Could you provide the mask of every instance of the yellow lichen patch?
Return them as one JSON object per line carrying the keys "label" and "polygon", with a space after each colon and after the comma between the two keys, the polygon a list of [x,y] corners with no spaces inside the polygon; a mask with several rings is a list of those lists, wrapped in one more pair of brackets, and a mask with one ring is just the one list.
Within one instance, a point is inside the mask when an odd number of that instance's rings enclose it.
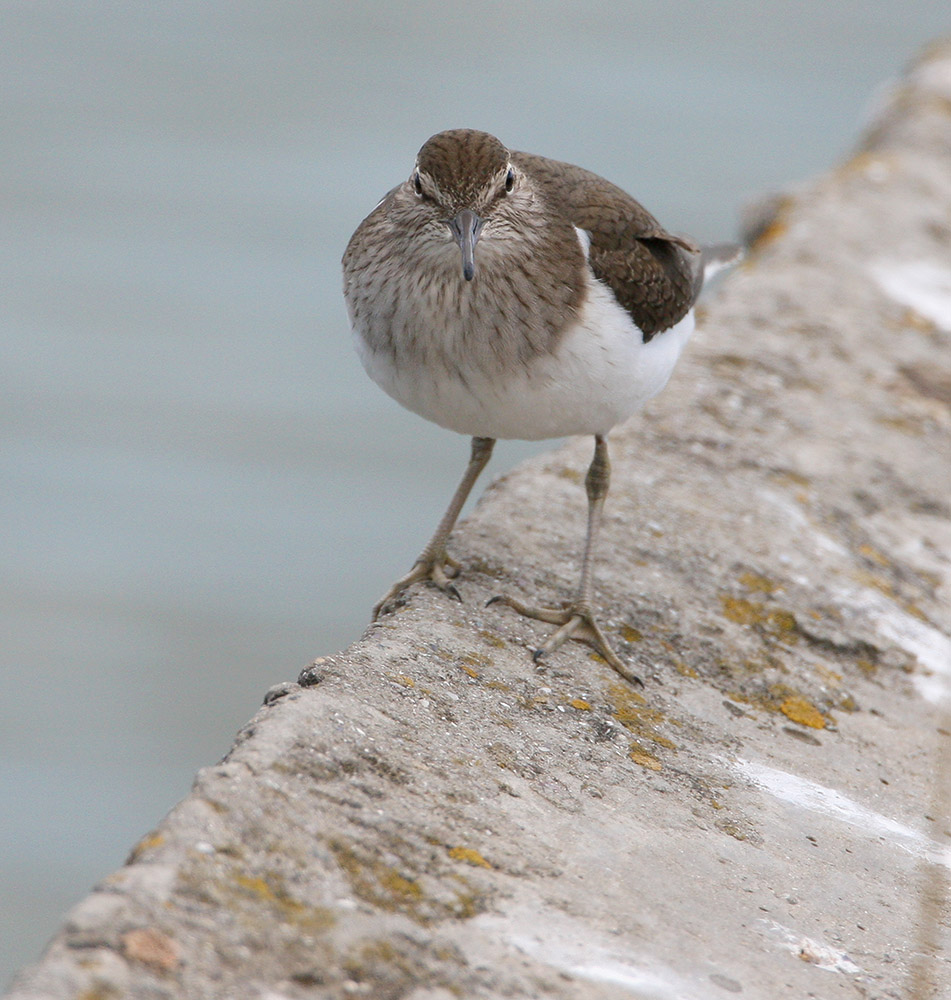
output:
{"label": "yellow lichen patch", "polygon": [[887,567],[891,564],[886,556],[869,544],[864,544],[859,547],[859,553],[865,558],[875,563],[881,567]]}
{"label": "yellow lichen patch", "polygon": [[762,575],[750,571],[746,571],[739,576],[739,581],[743,587],[752,592],[756,592],[766,594],[772,594],[779,588],[779,584]]}
{"label": "yellow lichen patch", "polygon": [[328,929],[334,922],[334,917],[331,911],[322,907],[311,907],[292,897],[287,890],[281,877],[275,874],[270,874],[265,877],[252,876],[239,873],[233,878],[239,887],[247,893],[268,904],[283,922],[290,924],[305,932],[318,933]]}
{"label": "yellow lichen patch", "polygon": [[662,769],[662,765],[659,759],[654,755],[641,747],[637,743],[632,743],[630,748],[629,755],[634,762],[650,770],[658,771]]}
{"label": "yellow lichen patch", "polygon": [[570,701],[569,705],[579,711],[591,711],[592,708],[591,704],[583,699],[577,698]]}
{"label": "yellow lichen patch", "polygon": [[720,594],[723,615],[729,620],[744,626],[761,626],[778,638],[786,642],[795,642],[798,638],[798,625],[795,617],[791,612],[776,608],[767,608],[765,604],[726,594]]}
{"label": "yellow lichen patch", "polygon": [[309,905],[293,897],[286,888],[282,874],[270,871],[252,875],[247,869],[223,860],[220,853],[213,858],[198,855],[180,876],[179,889],[198,904],[231,914],[243,925],[257,925],[263,920],[290,925],[300,934],[315,936],[326,932],[335,922],[334,913],[326,907]]}
{"label": "yellow lichen patch", "polygon": [[624,640],[630,643],[642,641],[643,637],[642,633],[637,629],[628,625],[623,625],[620,630],[620,634]]}
{"label": "yellow lichen patch", "polygon": [[484,668],[492,665],[494,662],[491,657],[481,653],[475,652],[468,652],[460,657],[460,662],[467,665]]}
{"label": "yellow lichen patch", "polygon": [[[340,966],[349,981],[343,991],[343,995],[394,998],[420,994],[420,985],[425,984],[421,991],[429,995],[462,996],[456,985],[459,978],[458,972],[466,963],[458,949],[453,946],[430,946],[396,933],[391,938],[361,939],[342,958]],[[291,979],[304,986],[319,986],[326,981],[315,962],[314,974],[303,978],[292,975]]]}
{"label": "yellow lichen patch", "polygon": [[717,829],[738,841],[743,842],[747,840],[749,833],[738,823],[729,819],[725,819],[716,823]]}
{"label": "yellow lichen patch", "polygon": [[459,665],[463,671],[471,677],[476,679],[480,677],[480,673],[472,667],[464,663]]}
{"label": "yellow lichen patch", "polygon": [[878,574],[862,570],[859,570],[851,574],[856,581],[864,585],[869,586],[880,591],[880,592],[893,599],[897,597],[895,590],[892,583]]}
{"label": "yellow lichen patch", "polygon": [[741,625],[753,625],[761,623],[764,617],[764,605],[760,603],[751,601],[746,599],[736,598],[729,595],[721,594],[720,597],[724,616],[729,620]]}
{"label": "yellow lichen patch", "polygon": [[488,630],[480,630],[479,634],[482,639],[489,644],[497,648],[505,648],[505,642],[496,634]]}
{"label": "yellow lichen patch", "polygon": [[423,891],[418,882],[376,858],[364,858],[351,847],[337,840],[329,842],[329,846],[338,864],[346,876],[355,895],[364,901],[385,910],[402,912],[420,923],[427,923],[429,918],[418,911],[418,906],[423,898]]}
{"label": "yellow lichen patch", "polygon": [[797,486],[801,488],[806,488],[811,487],[811,480],[807,477],[791,470],[784,470],[771,474],[771,478],[778,484],[788,486]]}
{"label": "yellow lichen patch", "polygon": [[259,896],[268,901],[273,901],[277,898],[275,892],[263,878],[244,875],[239,874],[235,876],[236,883],[253,894]]}
{"label": "yellow lichen patch", "polygon": [[133,848],[129,856],[128,863],[133,863],[139,860],[144,853],[163,844],[165,839],[163,834],[157,832],[153,832],[140,840]]}
{"label": "yellow lichen patch", "polygon": [[648,707],[646,699],[628,685],[614,684],[608,687],[614,709],[613,714],[615,719],[631,732],[668,749],[676,749],[676,745],[669,739],[658,732],[656,726],[669,720],[661,711]]}
{"label": "yellow lichen patch", "polygon": [[450,908],[452,916],[459,920],[469,919],[484,911],[485,905],[484,898],[477,892],[473,888],[467,877],[452,872],[450,877],[456,880],[463,889],[454,891],[453,898]]}
{"label": "yellow lichen patch", "polygon": [[763,619],[763,605],[753,601],[749,601],[742,597],[732,597],[728,594],[720,594],[720,602],[723,606],[723,617],[739,625],[758,625]]}
{"label": "yellow lichen patch", "polygon": [[785,684],[777,683],[770,686],[767,691],[753,694],[736,691],[728,694],[728,698],[732,701],[770,712],[780,712],[792,721],[804,726],[820,729],[826,728],[830,720],[815,705],[799,692]]}
{"label": "yellow lichen patch", "polygon": [[767,623],[772,626],[775,631],[788,641],[792,641],[797,638],[798,628],[797,622],[794,614],[788,611],[780,609],[776,609],[768,612],[766,619]]}
{"label": "yellow lichen patch", "polygon": [[647,707],[647,702],[646,698],[628,684],[614,683],[609,686],[609,693],[618,709],[637,707]]}
{"label": "yellow lichen patch", "polygon": [[[541,706],[549,704],[551,700],[546,694],[536,694],[529,696],[518,696],[518,702],[521,707],[529,710]],[[509,688],[504,688],[504,690],[509,690]]]}
{"label": "yellow lichen patch", "polygon": [[422,898],[423,893],[419,884],[414,880],[407,878],[394,869],[390,869],[380,874],[380,884],[391,896],[410,901],[416,901]]}
{"label": "yellow lichen patch", "polygon": [[927,617],[920,607],[912,601],[903,599],[891,582],[879,574],[869,571],[859,570],[851,574],[854,579],[862,584],[876,589],[897,603],[907,613],[923,621],[928,621]]}
{"label": "yellow lichen patch", "polygon": [[779,706],[779,710],[792,721],[801,725],[817,729],[824,729],[828,723],[824,715],[810,702],[800,695],[790,695]]}
{"label": "yellow lichen patch", "polygon": [[479,852],[471,848],[458,846],[449,849],[448,854],[454,860],[462,861],[473,866],[479,866],[487,868],[492,868],[492,866]]}
{"label": "yellow lichen patch", "polygon": [[687,677],[694,678],[700,677],[698,671],[694,668],[686,664],[683,660],[676,658],[673,662],[674,667],[680,675]]}
{"label": "yellow lichen patch", "polygon": [[817,674],[825,683],[831,687],[841,687],[843,679],[842,674],[830,668],[818,664],[815,668]]}
{"label": "yellow lichen patch", "polygon": [[411,688],[415,687],[415,680],[404,674],[397,674],[390,677],[397,683],[405,687]]}

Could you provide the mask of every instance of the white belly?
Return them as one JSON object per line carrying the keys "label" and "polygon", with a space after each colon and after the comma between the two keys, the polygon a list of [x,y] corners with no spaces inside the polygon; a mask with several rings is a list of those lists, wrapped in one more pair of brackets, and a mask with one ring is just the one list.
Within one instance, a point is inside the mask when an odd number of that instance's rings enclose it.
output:
{"label": "white belly", "polygon": [[692,309],[679,323],[644,343],[641,332],[604,286],[592,280],[578,323],[562,337],[554,354],[538,356],[530,365],[513,372],[464,372],[464,379],[442,370],[434,372],[394,364],[390,356],[370,352],[357,331],[357,347],[368,374],[402,405],[439,425],[466,435],[491,438],[536,440],[582,434],[605,434],[664,388],[680,354],[695,327]]}

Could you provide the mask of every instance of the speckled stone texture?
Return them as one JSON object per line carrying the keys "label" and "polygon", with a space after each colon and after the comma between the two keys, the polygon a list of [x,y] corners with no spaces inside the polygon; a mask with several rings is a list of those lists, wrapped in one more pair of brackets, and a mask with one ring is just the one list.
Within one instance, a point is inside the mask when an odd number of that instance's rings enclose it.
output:
{"label": "speckled stone texture", "polygon": [[495,998],[888,998],[951,995],[947,912],[938,901],[947,876],[949,722],[939,706],[951,665],[951,43],[935,45],[894,87],[850,161],[772,202],[748,261],[708,300],[698,333],[667,391],[611,439],[614,476],[604,522],[597,594],[612,640],[647,685],[634,691],[580,645],[571,644],[538,670],[529,655],[545,628],[484,601],[501,590],[533,601],[566,600],[575,582],[584,534],[586,439],[529,463],[491,487],[450,546],[465,568],[458,584],[464,605],[423,587],[346,651],[322,658],[295,683],[276,687],[222,763],[200,772],[191,793],[69,917],[38,964],[21,972],[9,997],[40,998]]}

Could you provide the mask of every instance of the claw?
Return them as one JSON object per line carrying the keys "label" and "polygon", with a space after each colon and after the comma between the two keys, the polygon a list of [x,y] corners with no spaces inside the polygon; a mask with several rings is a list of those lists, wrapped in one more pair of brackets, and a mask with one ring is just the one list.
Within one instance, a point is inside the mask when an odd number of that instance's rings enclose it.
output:
{"label": "claw", "polygon": [[554,651],[570,638],[587,644],[621,676],[630,683],[643,688],[643,681],[628,669],[611,647],[589,608],[580,602],[573,603],[562,609],[558,609],[530,606],[506,595],[495,595],[487,602],[487,606],[494,603],[504,604],[524,616],[558,626],[542,645],[532,651],[532,659],[537,664],[548,654]]}
{"label": "claw", "polygon": [[[408,574],[397,580],[374,606],[372,613],[372,621],[377,621],[387,606],[406,589],[417,582],[427,582],[461,603],[463,599],[457,588],[450,580],[459,573],[460,564],[443,553],[441,556],[418,560]],[[449,572],[444,568],[448,566]]]}

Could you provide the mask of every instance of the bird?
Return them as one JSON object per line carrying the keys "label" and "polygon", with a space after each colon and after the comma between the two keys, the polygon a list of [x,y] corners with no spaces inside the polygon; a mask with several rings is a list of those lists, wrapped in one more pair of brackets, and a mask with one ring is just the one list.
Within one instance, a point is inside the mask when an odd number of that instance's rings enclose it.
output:
{"label": "bird", "polygon": [[447,552],[447,541],[472,488],[488,462],[497,439],[539,440],[579,435],[594,436],[594,453],[585,478],[588,521],[578,586],[572,599],[561,607],[535,606],[503,594],[489,600],[555,627],[532,654],[536,664],[572,639],[588,644],[620,675],[633,684],[643,683],[612,649],[594,610],[594,558],[610,476],[607,434],[663,389],[695,326],[694,307],[706,275],[736,260],[740,248],[727,244],[702,249],[690,238],[669,232],[636,200],[615,184],[581,167],[508,148],[495,136],[475,129],[452,129],[433,135],[420,148],[408,178],[388,192],[356,229],[343,255],[343,291],[357,353],[369,377],[399,403],[425,419],[471,438],[470,460],[442,519],[412,568],[389,588],[372,610],[376,622],[412,584],[426,582],[461,601],[455,581],[463,567]]}

